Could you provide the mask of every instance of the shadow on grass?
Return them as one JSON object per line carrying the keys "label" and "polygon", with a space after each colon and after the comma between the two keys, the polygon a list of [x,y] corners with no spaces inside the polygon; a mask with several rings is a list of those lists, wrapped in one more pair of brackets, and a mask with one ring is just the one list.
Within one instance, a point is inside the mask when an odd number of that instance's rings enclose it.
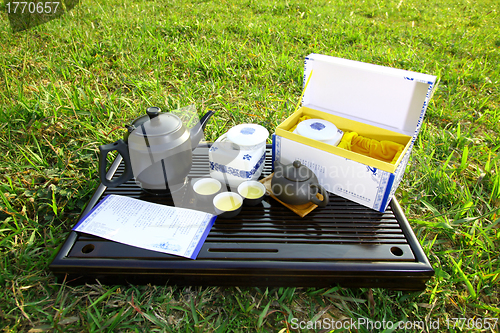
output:
{"label": "shadow on grass", "polygon": [[70,0],[56,1],[29,1],[25,2],[21,1],[15,1],[5,0],[5,5],[11,27],[14,33],[29,29],[33,27],[37,26],[58,18],[66,12],[71,10],[78,4],[80,0]]}

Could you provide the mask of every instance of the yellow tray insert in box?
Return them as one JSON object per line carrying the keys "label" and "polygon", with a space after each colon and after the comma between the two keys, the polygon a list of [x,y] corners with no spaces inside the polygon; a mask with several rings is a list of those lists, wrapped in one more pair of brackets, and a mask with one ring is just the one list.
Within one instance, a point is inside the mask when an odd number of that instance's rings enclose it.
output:
{"label": "yellow tray insert in box", "polygon": [[[306,107],[301,107],[276,128],[276,135],[337,155],[343,157],[389,172],[393,173],[396,169],[409,147],[411,140],[410,136],[395,132],[328,113]],[[392,158],[382,159],[377,158],[377,153],[370,157],[368,145],[368,154],[365,154],[367,146],[362,145],[357,148],[352,149],[352,140],[350,141],[351,145],[351,150],[339,147],[342,143],[337,147],[290,132],[291,130],[298,122],[300,118],[305,116],[311,118],[317,118],[326,120],[331,122],[344,132],[344,136],[349,132],[353,132],[364,138],[368,138],[376,141],[364,141],[369,144],[375,142],[391,142],[391,144],[384,143],[383,147],[375,147],[371,149],[380,153],[380,157],[392,155],[390,149],[397,151]],[[347,136],[346,139],[353,139],[354,135],[351,137]],[[346,146],[349,142],[342,144]]]}
{"label": "yellow tray insert in box", "polygon": [[[344,134],[338,146],[340,148],[355,152],[369,157],[393,164],[395,164],[404,149],[404,145],[391,141],[384,140],[380,141],[363,136],[353,131],[349,132],[342,129]],[[302,116],[294,126],[288,132],[293,132],[299,123],[305,120],[314,118],[307,116]]]}

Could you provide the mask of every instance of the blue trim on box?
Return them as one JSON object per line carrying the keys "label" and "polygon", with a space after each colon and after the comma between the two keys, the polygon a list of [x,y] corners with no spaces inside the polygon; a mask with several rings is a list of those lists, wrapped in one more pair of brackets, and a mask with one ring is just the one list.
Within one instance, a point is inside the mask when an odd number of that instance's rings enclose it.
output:
{"label": "blue trim on box", "polygon": [[[415,130],[412,138],[411,143],[413,145],[420,131],[423,121],[432,93],[433,92],[435,83],[430,81],[426,81],[418,80],[416,81],[429,85],[427,91],[421,110],[420,116]],[[411,150],[412,146],[410,146]]]}
{"label": "blue trim on box", "polygon": [[275,138],[276,134],[272,134],[272,159],[271,157],[272,170],[274,170],[274,162],[276,157],[275,146]]}
{"label": "blue trim on box", "polygon": [[389,177],[388,183],[387,183],[386,187],[386,191],[383,198],[381,205],[379,210],[382,209],[387,206],[388,201],[392,187],[393,183],[394,183],[395,175],[391,173]]}
{"label": "blue trim on box", "polygon": [[302,89],[304,94],[301,99],[300,103],[302,104],[300,105],[304,105],[305,94],[305,90],[307,81],[307,78],[308,66],[312,66],[311,62],[315,61],[314,60],[314,53],[312,53],[305,57],[304,62],[304,72],[303,76]]}

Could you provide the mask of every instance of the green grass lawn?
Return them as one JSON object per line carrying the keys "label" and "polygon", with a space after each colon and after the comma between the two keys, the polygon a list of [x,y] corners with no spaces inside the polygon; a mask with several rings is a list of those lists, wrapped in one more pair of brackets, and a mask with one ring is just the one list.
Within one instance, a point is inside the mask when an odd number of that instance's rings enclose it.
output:
{"label": "green grass lawn", "polygon": [[[500,211],[500,128],[499,91],[500,45],[499,4],[497,0],[377,1],[266,1],[262,0],[208,1],[85,0],[60,18],[25,31],[12,33],[3,4],[0,25],[0,287],[0,326],[6,332],[130,331],[185,332],[285,332],[294,320],[344,320],[366,318],[376,321],[439,321],[442,332],[454,318],[467,318],[463,331],[481,325],[486,333],[500,329],[484,327],[500,318]],[[436,75],[440,78],[404,178],[396,194],[436,273],[423,292],[396,292],[383,289],[243,288],[152,286],[106,286],[98,284],[71,287],[53,277],[47,267],[98,184],[98,146],[123,137],[123,126],[153,104],[167,110],[195,103],[200,114],[210,109],[217,112],[206,128],[206,139],[212,141],[237,123],[261,122],[270,132],[292,112],[301,94],[304,57],[312,52]],[[359,327],[358,332],[368,332],[367,327]],[[434,331],[429,326],[420,331]]]}

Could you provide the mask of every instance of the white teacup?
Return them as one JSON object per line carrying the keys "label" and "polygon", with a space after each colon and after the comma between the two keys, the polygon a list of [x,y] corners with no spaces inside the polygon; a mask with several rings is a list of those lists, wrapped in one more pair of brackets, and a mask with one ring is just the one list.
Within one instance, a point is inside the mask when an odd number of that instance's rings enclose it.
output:
{"label": "white teacup", "polygon": [[239,214],[242,208],[243,204],[243,199],[238,193],[232,192],[223,192],[218,194],[217,194],[213,200],[213,204],[215,209],[216,214],[223,218],[228,218],[233,217]]}
{"label": "white teacup", "polygon": [[220,192],[222,188],[222,184],[217,179],[209,178],[202,178],[195,182],[193,186],[194,191],[197,199],[203,202],[211,202],[216,195]]}
{"label": "white teacup", "polygon": [[266,192],[266,188],[263,184],[258,181],[245,181],[240,184],[237,189],[239,194],[244,198],[244,204],[250,206],[255,206],[261,202]]}

